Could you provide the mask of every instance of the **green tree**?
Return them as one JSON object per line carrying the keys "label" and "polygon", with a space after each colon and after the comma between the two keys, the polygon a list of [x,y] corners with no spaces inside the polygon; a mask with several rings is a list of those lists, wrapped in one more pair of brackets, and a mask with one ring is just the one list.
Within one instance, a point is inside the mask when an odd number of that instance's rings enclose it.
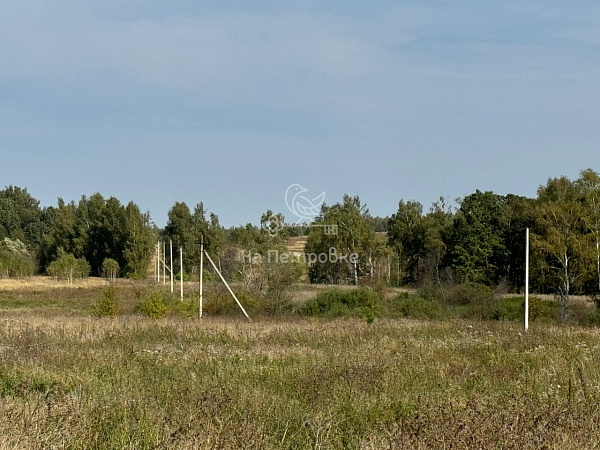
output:
{"label": "green tree", "polygon": [[583,233],[584,227],[584,208],[576,185],[566,177],[548,179],[547,185],[538,188],[538,196],[535,214],[537,232],[532,235],[532,241],[535,253],[538,257],[538,263],[542,270],[549,273],[549,280],[559,294],[562,320],[566,320],[568,316],[570,293],[575,286],[580,283],[586,249],[586,239]]}
{"label": "green tree", "polygon": [[505,233],[508,221],[508,212],[504,198],[492,192],[482,192],[478,190],[473,194],[467,196],[461,203],[460,207],[453,220],[453,225],[450,233],[448,254],[450,263],[460,282],[471,282],[484,283],[489,285],[497,283],[501,277],[507,275],[504,263],[508,254],[505,241]]}
{"label": "green tree", "polygon": [[13,202],[9,199],[0,197],[0,239],[8,238],[12,237],[15,231],[19,230],[19,219],[16,212]]}
{"label": "green tree", "polygon": [[227,266],[229,266],[232,273],[238,274],[244,284],[244,289],[249,290],[251,284],[255,278],[255,274],[258,269],[258,264],[254,264],[254,256],[258,255],[261,258],[267,255],[269,245],[265,243],[266,233],[261,233],[260,229],[248,222],[245,226],[236,227],[230,230],[229,234],[232,245],[232,251],[228,253]]}
{"label": "green tree", "polygon": [[106,258],[103,262],[102,267],[102,271],[103,275],[107,278],[109,282],[114,282],[118,276],[120,267],[117,261],[111,258]]}
{"label": "green tree", "polygon": [[126,276],[144,279],[152,256],[153,235],[149,221],[149,214],[142,214],[136,204],[131,202],[125,207],[114,196],[106,199],[98,192],[88,197],[82,196],[78,203],[72,202],[67,204],[60,198],[58,202],[58,208],[45,211],[49,224],[42,248],[42,266],[47,267],[49,263],[58,258],[58,249],[62,248],[66,253],[71,253],[77,258],[84,258],[88,261],[95,276],[102,276],[102,264],[106,258],[115,259]]}
{"label": "green tree", "polygon": [[524,197],[509,194],[501,198],[506,213],[504,226],[504,245],[505,251],[498,254],[496,260],[497,267],[499,268],[497,275],[499,281],[505,281],[510,287],[518,289],[524,286],[525,262],[525,234],[527,228],[534,228],[535,222],[533,215],[534,205],[534,200]]}
{"label": "green tree", "polygon": [[600,294],[600,174],[590,169],[582,171],[579,178],[576,182],[576,186],[580,190],[583,202],[584,213],[583,217],[584,225],[590,235],[592,247],[592,259],[594,268],[591,272],[595,275],[594,295],[597,299]]}
{"label": "green tree", "polygon": [[426,255],[426,244],[427,232],[426,223],[422,213],[423,209],[421,203],[414,201],[405,202],[401,199],[398,205],[398,211],[391,218],[388,223],[388,236],[389,244],[394,248],[400,263],[400,270],[405,273],[401,280],[404,283],[413,283],[417,281],[418,275],[419,262]]}
{"label": "green tree", "polygon": [[84,246],[84,255],[91,265],[94,276],[100,276],[102,272],[102,263],[107,258],[115,259],[121,267],[125,267],[126,263],[124,255],[125,245],[125,239],[124,232],[126,227],[125,220],[125,211],[119,200],[113,197],[106,199],[98,192],[87,198],[83,196],[78,205],[76,213],[80,227],[85,229],[87,239]]}
{"label": "green tree", "polygon": [[18,239],[12,240],[6,237],[0,242],[0,275],[11,277],[20,277],[33,275],[35,265],[32,256],[28,250],[26,244]]}
{"label": "green tree", "polygon": [[43,239],[41,265],[46,268],[53,261],[58,258],[59,249],[72,254],[76,257],[83,257],[86,250],[88,239],[86,223],[80,220],[77,213],[77,205],[73,202],[65,203],[63,199],[59,198],[57,208],[53,209],[50,215],[49,228]]}
{"label": "green tree", "polygon": [[[218,216],[205,210],[202,201],[195,206],[192,216],[192,237],[195,242],[200,242],[203,237],[205,243],[209,244],[206,249],[216,263],[219,268],[221,267],[221,254],[224,248],[224,229],[220,226]],[[200,246],[196,245],[192,254],[192,263],[198,267],[200,258]],[[205,218],[209,213],[209,219]]]}
{"label": "green tree", "polygon": [[58,249],[58,258],[49,264],[46,270],[48,274],[56,279],[64,280],[71,284],[76,277],[84,278],[88,276],[90,271],[90,264],[83,258],[77,258],[71,253],[67,253],[61,248]]}
{"label": "green tree", "polygon": [[135,203],[129,202],[125,208],[124,215],[125,226],[123,232],[124,240],[123,257],[125,264],[124,268],[126,276],[136,279],[142,279],[146,278],[148,269],[153,255],[153,246],[155,239],[150,224],[150,216],[149,212],[143,214]]}
{"label": "green tree", "polygon": [[[0,191],[0,238],[7,237],[14,239],[18,239],[25,243],[29,249],[37,250],[41,244],[43,235],[45,230],[42,210],[39,205],[39,201],[30,195],[26,189],[21,188],[11,185]],[[3,236],[3,227],[8,233]]]}
{"label": "green tree", "polygon": [[287,231],[279,227],[271,228],[271,224],[284,224],[284,218],[282,214],[268,210],[260,217],[261,226],[257,227],[249,223],[229,230],[230,250],[224,259],[225,265],[230,273],[243,281],[245,289],[262,300],[266,311],[273,312],[280,310],[289,300],[289,291],[292,285],[299,280],[305,269],[304,264],[296,260],[287,252],[286,243]]}
{"label": "green tree", "polygon": [[[210,221],[206,217],[208,213],[201,202],[196,205],[192,213],[185,202],[176,202],[169,212],[168,221],[164,231],[165,240],[172,239],[175,248],[184,247],[184,267],[193,270],[199,267],[200,261],[200,243],[203,238],[205,245],[205,249],[220,268],[221,264],[221,255],[224,250],[225,240],[224,231],[219,222],[217,215],[210,213]],[[179,262],[175,261],[175,267],[179,270]]]}
{"label": "green tree", "polygon": [[421,277],[420,281],[433,281],[440,286],[443,278],[447,278],[447,274],[443,275],[444,268],[443,263],[447,250],[447,246],[446,242],[453,223],[453,215],[451,207],[447,205],[446,200],[441,196],[439,200],[433,203],[428,214],[424,217],[423,224],[425,231],[425,255],[423,260]]}
{"label": "green tree", "polygon": [[[324,256],[334,252],[335,258],[328,257],[326,262],[309,262],[309,277],[312,283],[338,283],[350,280],[354,283],[367,274],[371,274],[373,267],[373,253],[382,243],[376,239],[374,230],[370,222],[370,216],[367,207],[361,204],[358,196],[352,197],[345,194],[342,202],[329,207],[323,206],[322,211],[322,218],[317,220],[317,225],[332,225],[337,226],[337,235],[325,234],[323,227],[312,227],[307,240],[306,249],[309,259],[311,255]],[[357,254],[357,259],[353,261],[350,255]],[[348,257],[345,259],[338,258],[339,256]]]}
{"label": "green tree", "polygon": [[188,268],[196,266],[199,259],[199,250],[197,248],[194,232],[193,219],[189,208],[185,202],[175,202],[168,214],[168,221],[164,231],[166,240],[172,239],[174,248],[184,247],[184,267]]}

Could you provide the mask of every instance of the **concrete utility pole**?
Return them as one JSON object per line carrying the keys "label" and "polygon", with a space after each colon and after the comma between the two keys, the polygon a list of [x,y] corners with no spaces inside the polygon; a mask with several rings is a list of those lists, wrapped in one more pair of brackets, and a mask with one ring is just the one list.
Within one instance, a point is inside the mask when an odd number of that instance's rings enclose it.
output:
{"label": "concrete utility pole", "polygon": [[204,240],[202,235],[200,244],[201,248],[199,278],[199,317],[202,318],[203,312],[203,267],[204,245]]}
{"label": "concrete utility pole", "polygon": [[162,258],[163,266],[163,285],[166,284],[166,243],[167,242],[163,241],[163,260]]}
{"label": "concrete utility pole", "polygon": [[206,253],[206,257],[213,267],[215,271],[216,271],[220,278],[226,286],[228,290],[245,316],[246,318],[250,320],[250,318],[242,305],[222,275],[213,261],[208,254],[209,253]]}
{"label": "concrete utility pole", "polygon": [[160,241],[158,241],[156,245],[156,266],[155,264],[156,280],[157,284],[161,283],[160,282]]}
{"label": "concrete utility pole", "polygon": [[251,320],[249,316],[241,303],[237,297],[208,253],[204,247],[209,245],[205,243],[202,235],[201,241],[195,243],[201,245],[200,272],[199,278],[200,282],[199,288],[200,292],[199,313],[199,317],[202,318],[203,296],[203,261],[205,255],[206,257],[226,287],[247,319]]}
{"label": "concrete utility pole", "polygon": [[183,302],[184,293],[183,295],[183,285],[184,281],[183,276],[183,251],[181,245],[180,248],[180,297]]}
{"label": "concrete utility pole", "polygon": [[529,247],[530,243],[529,232],[529,227],[526,230],[526,260],[525,264],[526,268],[525,279],[525,330],[527,331],[529,327],[529,267],[529,252],[530,254]]}
{"label": "concrete utility pole", "polygon": [[171,238],[170,241],[170,290],[171,294],[173,293],[174,289],[174,284],[173,265],[173,243]]}

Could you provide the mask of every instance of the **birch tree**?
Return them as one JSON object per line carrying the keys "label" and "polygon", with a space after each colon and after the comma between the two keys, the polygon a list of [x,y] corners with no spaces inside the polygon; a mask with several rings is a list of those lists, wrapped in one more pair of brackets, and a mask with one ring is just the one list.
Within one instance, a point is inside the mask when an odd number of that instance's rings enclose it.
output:
{"label": "birch tree", "polygon": [[549,179],[546,185],[539,188],[538,193],[538,203],[535,209],[537,232],[532,235],[533,248],[538,257],[542,258],[541,265],[552,274],[551,278],[559,298],[561,315],[563,321],[568,318],[569,303],[569,296],[575,285],[579,283],[586,249],[585,237],[582,231],[585,224],[583,219],[584,209],[579,197],[575,184],[565,177]]}
{"label": "birch tree", "polygon": [[594,297],[600,296],[600,175],[592,170],[588,169],[581,172],[580,176],[577,183],[582,195],[584,210],[583,220],[586,228],[590,235],[592,246],[593,259],[595,268],[595,286],[597,290]]}

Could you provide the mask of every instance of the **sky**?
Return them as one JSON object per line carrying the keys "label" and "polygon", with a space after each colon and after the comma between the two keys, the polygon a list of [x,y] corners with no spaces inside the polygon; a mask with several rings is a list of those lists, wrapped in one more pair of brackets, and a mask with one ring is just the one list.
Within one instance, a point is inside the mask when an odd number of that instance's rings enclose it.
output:
{"label": "sky", "polygon": [[23,186],[45,206],[55,205],[59,197],[69,201],[97,192],[125,203],[133,200],[162,227],[174,202],[185,201],[191,208],[200,201],[228,227],[258,221],[268,208],[293,220],[284,200],[287,187],[298,183],[315,196],[324,191],[327,205],[341,201],[344,194],[358,195],[373,215],[386,216],[395,213],[399,199],[420,201],[426,209],[442,195],[451,201],[479,190],[535,197],[537,189],[553,176],[577,177],[582,169],[600,170],[600,3],[591,1],[514,0],[494,1],[401,1],[311,0],[303,2],[235,0],[88,0],[0,1],[0,186]]}

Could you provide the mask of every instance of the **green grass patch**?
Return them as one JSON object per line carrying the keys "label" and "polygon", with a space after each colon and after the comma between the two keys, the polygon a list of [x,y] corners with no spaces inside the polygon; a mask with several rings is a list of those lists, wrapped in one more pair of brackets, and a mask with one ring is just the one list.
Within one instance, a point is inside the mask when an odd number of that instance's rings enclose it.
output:
{"label": "green grass patch", "polygon": [[360,317],[370,322],[376,318],[381,317],[384,311],[383,302],[379,293],[368,287],[361,287],[351,290],[345,290],[337,288],[330,289],[320,292],[314,298],[307,301],[299,310],[300,314],[310,316],[343,317]]}

